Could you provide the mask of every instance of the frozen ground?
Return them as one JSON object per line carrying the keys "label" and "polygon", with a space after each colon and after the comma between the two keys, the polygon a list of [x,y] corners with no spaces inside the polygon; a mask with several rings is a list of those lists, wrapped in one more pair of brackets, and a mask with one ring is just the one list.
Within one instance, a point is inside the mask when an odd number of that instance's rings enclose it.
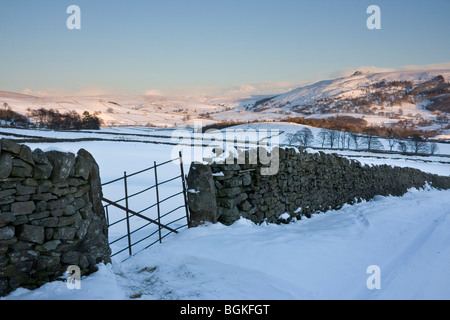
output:
{"label": "frozen ground", "polygon": [[[124,262],[114,258],[112,265],[99,265],[98,272],[82,279],[81,290],[69,290],[64,282],[58,281],[47,284],[36,290],[19,289],[3,299],[154,299],[158,300],[185,299],[356,299],[450,299],[450,214],[449,203],[450,191],[425,190],[412,190],[402,198],[378,197],[371,201],[345,207],[341,210],[315,215],[311,218],[284,225],[257,225],[242,219],[229,228],[218,224],[183,230],[180,234],[168,236],[161,245],[156,245]],[[133,172],[153,165],[153,161],[162,162],[170,159],[173,149],[171,145],[130,142],[98,141],[84,141],[69,143],[27,143],[31,148],[54,149],[76,152],[83,147],[93,154],[100,166],[103,182],[119,177],[126,171]],[[346,156],[371,164],[386,163],[393,165],[414,167],[446,176],[450,175],[449,158],[433,157],[422,159],[407,158],[396,155],[380,157],[376,154],[350,153]],[[370,265],[379,265],[381,272],[381,290],[369,290],[365,284],[370,275],[366,271]],[[105,196],[113,198],[120,196],[120,189],[104,189]],[[177,169],[177,164],[167,166],[163,175]],[[179,181],[173,181],[168,188],[179,188]],[[145,179],[135,182],[141,185]]]}
{"label": "frozen ground", "polygon": [[[287,225],[269,225],[257,226],[246,220],[240,220],[230,227],[219,225],[210,225],[187,230],[125,262],[99,266],[99,272],[81,279],[81,290],[69,290],[64,282],[53,282],[33,291],[18,289],[5,299],[172,299],[195,300],[200,299],[227,300],[361,299],[450,299],[450,237],[448,232],[450,225],[448,202],[449,191],[422,191],[412,190],[403,198],[379,197],[372,201],[345,207],[341,210],[315,215],[311,219],[298,221]],[[381,289],[369,290],[366,283],[371,274],[367,274],[367,268],[373,265],[379,265]]]}

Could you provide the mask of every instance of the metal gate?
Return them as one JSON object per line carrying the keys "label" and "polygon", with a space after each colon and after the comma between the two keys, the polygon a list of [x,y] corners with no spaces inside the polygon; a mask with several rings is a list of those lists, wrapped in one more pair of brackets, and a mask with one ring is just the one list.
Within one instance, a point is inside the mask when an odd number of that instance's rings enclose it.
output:
{"label": "metal gate", "polygon": [[[161,243],[163,239],[171,234],[176,234],[180,229],[188,227],[190,218],[187,203],[186,182],[184,172],[182,155],[180,151],[179,158],[160,163],[139,171],[131,174],[124,172],[124,176],[102,184],[103,191],[106,186],[113,186],[117,191],[121,188],[122,197],[114,201],[103,196],[105,212],[107,217],[110,240],[109,244],[112,250],[111,257],[120,256],[125,260],[157,243]],[[162,171],[172,173],[161,182],[158,178],[158,173],[161,173],[161,169],[175,162],[179,160],[179,174],[173,176],[172,166]],[[146,184],[142,189],[141,183],[132,184],[130,180],[138,177],[143,178]],[[169,192],[163,192],[170,183],[172,188],[167,188]],[[148,181],[154,181],[149,186]],[[140,201],[133,201],[139,197]],[[170,190],[175,187],[176,191]],[[173,183],[177,183],[177,188]]]}

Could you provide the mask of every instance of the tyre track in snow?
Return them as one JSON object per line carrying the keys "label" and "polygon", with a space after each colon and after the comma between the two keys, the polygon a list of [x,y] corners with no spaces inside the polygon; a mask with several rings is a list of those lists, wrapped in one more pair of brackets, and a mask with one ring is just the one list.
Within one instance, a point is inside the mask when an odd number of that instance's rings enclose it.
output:
{"label": "tyre track in snow", "polygon": [[385,293],[385,289],[389,289],[394,285],[393,282],[404,272],[409,269],[414,267],[410,262],[414,259],[420,256],[424,256],[424,254],[419,252],[430,242],[435,231],[439,227],[444,227],[444,221],[448,218],[450,211],[441,213],[437,218],[433,218],[410,242],[407,246],[402,249],[396,257],[385,267],[381,267],[381,289],[377,290],[364,289],[354,298],[358,300],[370,300],[383,299],[381,296]]}

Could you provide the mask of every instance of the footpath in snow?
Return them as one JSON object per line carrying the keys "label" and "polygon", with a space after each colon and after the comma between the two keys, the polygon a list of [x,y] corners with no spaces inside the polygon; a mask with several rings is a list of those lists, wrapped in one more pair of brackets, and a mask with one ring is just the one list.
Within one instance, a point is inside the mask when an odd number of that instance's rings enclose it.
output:
{"label": "footpath in snow", "polygon": [[[230,227],[216,224],[186,230],[122,263],[115,261],[111,264],[99,266],[99,272],[81,279],[81,290],[69,290],[64,282],[58,281],[47,284],[36,290],[19,289],[3,299],[111,299],[190,300],[217,299],[234,300],[364,299],[450,299],[450,191],[424,190],[411,190],[404,197],[377,197],[372,201],[346,206],[340,210],[315,215],[311,218],[284,225],[256,225],[246,220],[240,220]],[[373,274],[367,273],[367,267],[378,266],[381,289],[368,290],[367,281]]]}

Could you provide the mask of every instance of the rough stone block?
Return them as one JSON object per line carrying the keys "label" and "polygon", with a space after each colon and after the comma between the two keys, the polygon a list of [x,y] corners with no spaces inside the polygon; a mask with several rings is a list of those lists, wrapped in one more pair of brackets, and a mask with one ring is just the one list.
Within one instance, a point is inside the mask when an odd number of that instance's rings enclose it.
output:
{"label": "rough stone block", "polygon": [[57,229],[56,230],[56,231],[54,235],[53,234],[53,239],[58,240],[73,240],[76,234],[77,229],[73,227],[62,227]]}
{"label": "rough stone block", "polygon": [[252,205],[246,200],[241,204],[239,205],[239,209],[241,209],[243,211],[250,211],[251,208],[252,210]]}
{"label": "rough stone block", "polygon": [[45,180],[50,178],[52,174],[53,167],[49,164],[39,164],[34,167],[34,174],[33,178],[36,179]]}
{"label": "rough stone block", "polygon": [[50,216],[50,212],[46,211],[42,211],[42,212],[30,214],[28,216],[29,221],[30,221],[38,220],[46,218]]}
{"label": "rough stone block", "polygon": [[25,145],[21,145],[20,147],[20,151],[17,157],[28,163],[34,165],[35,163],[33,159],[32,153],[31,149],[27,146]]}
{"label": "rough stone block", "polygon": [[77,191],[75,193],[74,191],[73,195],[75,198],[79,198],[86,194],[90,189],[90,185],[86,185],[82,187]]}
{"label": "rough stone block", "polygon": [[252,181],[251,175],[249,174],[245,174],[242,178],[242,182],[244,186],[248,186],[251,185]]}
{"label": "rough stone block", "polygon": [[0,155],[0,179],[4,179],[9,177],[11,173],[12,169],[12,156],[10,153],[6,152],[2,152]]}
{"label": "rough stone block", "polygon": [[8,226],[6,227],[0,228],[0,240],[9,240],[13,238],[14,238],[15,232],[15,228],[12,226]]}
{"label": "rough stone block", "polygon": [[46,270],[54,268],[52,267],[57,267],[60,263],[60,257],[58,256],[51,256],[41,255],[37,260],[37,268],[40,270]]}
{"label": "rough stone block", "polygon": [[27,186],[38,187],[39,184],[37,180],[32,178],[27,178],[23,180],[21,180],[21,184],[24,186]]}
{"label": "rough stone block", "polygon": [[224,181],[223,182],[224,187],[229,188],[239,187],[242,186],[243,182],[241,178],[242,177],[236,176]]}
{"label": "rough stone block", "polygon": [[0,193],[0,199],[2,199],[12,195],[16,194],[16,189],[9,189],[5,190],[1,190]]}
{"label": "rough stone block", "polygon": [[63,182],[68,179],[73,172],[76,158],[74,154],[70,153],[66,153],[57,151],[50,151],[45,153],[46,156],[53,168],[51,178],[52,183],[58,183]]}
{"label": "rough stone block", "polygon": [[234,187],[230,188],[224,188],[218,191],[218,196],[223,197],[232,197],[237,195],[241,193],[242,191],[240,187]]}
{"label": "rough stone block", "polygon": [[40,193],[32,195],[31,199],[35,201],[41,201],[48,202],[48,201],[57,199],[59,198],[51,193]]}
{"label": "rough stone block", "polygon": [[69,194],[63,198],[61,198],[48,202],[48,207],[47,205],[48,210],[53,211],[59,209],[61,209],[70,204],[74,201],[74,200],[73,196]]}
{"label": "rough stone block", "polygon": [[80,263],[81,253],[77,251],[70,251],[63,253],[61,256],[61,262],[65,264],[74,265],[79,265]]}
{"label": "rough stone block", "polygon": [[38,226],[26,224],[18,227],[18,237],[23,240],[40,244],[43,244],[45,239],[44,228],[43,226]]}
{"label": "rough stone block", "polygon": [[0,215],[0,226],[3,226],[15,221],[16,219],[14,213],[10,212],[1,212]]}
{"label": "rough stone block", "polygon": [[56,250],[58,246],[62,243],[60,240],[52,240],[44,243],[43,245],[37,246],[37,248],[39,251],[48,252],[52,252]]}
{"label": "rough stone block", "polygon": [[20,159],[15,159],[14,157],[13,162],[13,166],[11,172],[11,176],[15,177],[24,178],[31,178],[33,175],[33,166],[27,163]]}
{"label": "rough stone block", "polygon": [[66,216],[60,217],[58,219],[58,227],[60,227],[69,226],[73,224],[77,221],[77,217],[74,215],[70,216]]}
{"label": "rough stone block", "polygon": [[37,187],[37,194],[50,193],[51,189],[52,189],[53,185],[49,180],[40,180],[41,182]]}
{"label": "rough stone block", "polygon": [[83,179],[79,178],[69,178],[67,181],[67,182],[69,186],[73,186],[77,187],[79,186],[86,185],[87,183],[87,181]]}
{"label": "rough stone block", "polygon": [[32,152],[32,156],[35,163],[37,164],[41,164],[45,165],[50,163],[49,162],[46,155],[41,149],[37,148]]}
{"label": "rough stone block", "polygon": [[36,191],[36,187],[34,186],[25,186],[19,185],[16,190],[17,190],[16,195],[16,196],[23,195],[31,195],[35,193]]}
{"label": "rough stone block", "polygon": [[41,219],[35,222],[35,224],[46,227],[57,227],[59,222],[58,218],[56,217],[46,217],[48,218]]}
{"label": "rough stone block", "polygon": [[194,212],[191,216],[191,226],[196,226],[206,222],[210,222],[217,223],[217,217],[216,190],[212,176],[211,166],[196,164],[192,164],[190,170],[188,177],[188,184],[190,188],[198,191],[198,193],[188,193],[188,203],[191,213]]}
{"label": "rough stone block", "polygon": [[32,201],[28,201],[26,202],[16,202],[11,204],[11,210],[16,216],[19,215],[26,215],[32,213],[36,208],[35,203]]}
{"label": "rough stone block", "polygon": [[92,169],[92,162],[90,159],[83,157],[79,155],[76,160],[74,171],[74,176],[83,178],[84,180],[88,180],[90,173]]}
{"label": "rough stone block", "polygon": [[21,146],[11,140],[5,139],[1,139],[0,142],[1,150],[4,151],[10,152],[17,155],[18,153],[19,155]]}

